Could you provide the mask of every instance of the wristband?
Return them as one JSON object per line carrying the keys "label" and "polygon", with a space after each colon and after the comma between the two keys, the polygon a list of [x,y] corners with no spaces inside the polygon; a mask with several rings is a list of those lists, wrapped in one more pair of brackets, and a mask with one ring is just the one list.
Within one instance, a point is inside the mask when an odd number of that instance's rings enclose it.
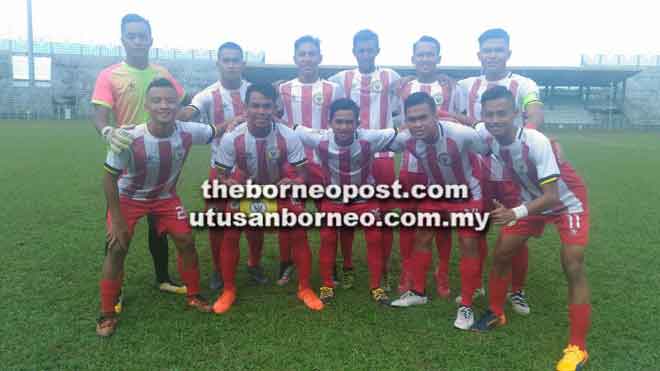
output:
{"label": "wristband", "polygon": [[518,220],[527,216],[528,215],[528,211],[527,207],[523,204],[520,205],[512,209],[512,210],[515,215],[515,219]]}

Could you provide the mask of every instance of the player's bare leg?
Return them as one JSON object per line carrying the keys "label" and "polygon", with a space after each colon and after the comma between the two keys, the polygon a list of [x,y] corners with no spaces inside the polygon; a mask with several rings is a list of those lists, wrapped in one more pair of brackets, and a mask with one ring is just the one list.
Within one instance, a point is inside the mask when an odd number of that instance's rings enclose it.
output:
{"label": "player's bare leg", "polygon": [[557,365],[557,371],[581,369],[586,363],[588,359],[588,354],[586,350],[586,337],[591,324],[591,316],[590,293],[584,262],[584,246],[565,245],[561,251],[561,261],[568,285],[569,318],[570,326],[570,333],[568,345],[564,350],[564,355]]}
{"label": "player's bare leg", "polygon": [[123,248],[117,240],[108,242],[107,249],[102,269],[102,277],[100,285],[101,312],[96,327],[96,334],[103,337],[108,337],[113,334],[117,326],[119,317],[115,311],[115,305],[121,289],[124,264],[130,242],[130,238],[129,241]]}
{"label": "player's bare leg", "polygon": [[200,288],[200,276],[198,259],[198,255],[196,250],[192,233],[175,234],[170,234],[175,243],[180,259],[178,259],[178,264],[179,273],[187,288],[186,304],[190,307],[202,312],[211,312],[211,307],[207,301],[199,294]]}
{"label": "player's bare leg", "polygon": [[506,318],[504,312],[504,306],[506,299],[506,292],[511,279],[511,264],[513,256],[517,254],[524,245],[529,237],[521,235],[507,234],[500,233],[495,247],[493,251],[491,268],[489,276],[489,288],[488,292],[489,302],[489,310],[485,312],[481,318],[472,325],[472,330],[480,332],[485,332],[495,328],[506,324]]}

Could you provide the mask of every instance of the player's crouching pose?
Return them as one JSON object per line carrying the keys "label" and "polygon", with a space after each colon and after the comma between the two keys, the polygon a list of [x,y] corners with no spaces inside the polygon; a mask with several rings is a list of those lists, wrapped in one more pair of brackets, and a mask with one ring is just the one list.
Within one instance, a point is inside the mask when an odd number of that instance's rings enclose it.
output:
{"label": "player's crouching pose", "polygon": [[197,123],[175,121],[179,99],[174,86],[168,79],[160,78],[153,81],[147,88],[145,106],[150,115],[149,123],[140,125],[128,130],[134,139],[130,147],[117,154],[109,150],[106,160],[103,183],[105,195],[108,203],[107,226],[108,252],[104,261],[100,283],[101,315],[96,327],[97,335],[105,337],[112,335],[118,323],[118,316],[115,312],[114,306],[122,284],[121,274],[135,224],[142,216],[151,215],[155,216],[157,232],[169,235],[174,241],[181,258],[178,265],[180,274],[188,289],[186,305],[203,312],[211,312],[211,307],[199,294],[199,279],[198,258],[186,212],[176,192],[176,184],[185,160],[192,144],[207,144],[220,133],[214,126]]}
{"label": "player's crouching pose", "polygon": [[[280,123],[274,123],[273,118],[277,97],[277,93],[274,87],[268,84],[252,84],[246,91],[246,114],[247,122],[239,125],[222,139],[215,161],[216,165],[220,172],[220,181],[228,185],[239,184],[237,179],[231,175],[234,167],[257,184],[301,184],[304,180],[305,166],[306,160],[302,144],[291,129]],[[281,229],[280,233],[290,234],[281,240],[291,242],[294,262],[299,273],[298,298],[304,302],[307,307],[313,310],[321,310],[323,305],[310,286],[311,264],[311,254],[305,229],[298,227],[288,229]],[[242,229],[231,227],[224,230],[221,255],[222,275],[225,286],[222,294],[213,305],[214,312],[220,314],[227,312],[233,306],[236,296],[235,274],[240,255],[239,242]],[[277,200],[277,212],[287,209],[294,213],[303,211],[303,204],[290,199]],[[240,204],[235,200],[228,203],[227,212],[239,212]],[[288,165],[298,169],[297,176],[289,178]]]}
{"label": "player's crouching pose", "polygon": [[589,289],[584,264],[584,250],[588,243],[589,217],[585,185],[568,162],[558,162],[550,142],[543,134],[533,129],[520,128],[513,124],[518,113],[514,108],[514,99],[510,91],[503,87],[493,87],[481,96],[483,124],[477,124],[477,130],[489,149],[503,165],[505,173],[510,175],[517,187],[514,191],[522,202],[511,210],[498,203],[490,216],[495,223],[503,225],[493,256],[493,262],[489,279],[489,295],[490,309],[471,329],[484,332],[507,323],[503,308],[506,297],[506,292],[511,276],[511,260],[531,236],[540,237],[546,223],[556,224],[563,247],[561,251],[561,261],[568,284],[570,332],[569,344],[564,351],[564,355],[557,365],[558,371],[582,369],[588,358],[585,342],[590,325],[591,306]]}

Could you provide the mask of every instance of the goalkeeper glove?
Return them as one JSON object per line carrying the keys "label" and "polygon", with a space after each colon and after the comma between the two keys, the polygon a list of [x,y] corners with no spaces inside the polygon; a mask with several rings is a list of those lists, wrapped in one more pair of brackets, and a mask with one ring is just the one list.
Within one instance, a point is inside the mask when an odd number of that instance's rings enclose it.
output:
{"label": "goalkeeper glove", "polygon": [[129,148],[132,143],[134,139],[131,133],[124,128],[116,128],[109,126],[105,126],[101,132],[102,136],[110,147],[111,151],[117,154],[124,150]]}

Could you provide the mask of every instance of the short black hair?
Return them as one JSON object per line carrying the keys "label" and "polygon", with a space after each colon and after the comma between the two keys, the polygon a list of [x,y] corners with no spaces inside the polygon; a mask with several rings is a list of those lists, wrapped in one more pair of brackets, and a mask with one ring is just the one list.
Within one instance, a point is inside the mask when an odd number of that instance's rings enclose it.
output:
{"label": "short black hair", "polygon": [[297,50],[302,44],[306,43],[310,43],[314,45],[320,52],[320,40],[310,35],[306,35],[297,39],[294,43],[294,55],[297,51]]}
{"label": "short black hair", "polygon": [[330,106],[329,118],[332,122],[337,111],[344,110],[352,110],[356,123],[358,123],[359,119],[360,109],[356,103],[352,100],[348,98],[340,98],[333,101]]}
{"label": "short black hair", "polygon": [[161,87],[168,87],[176,90],[175,86],[174,85],[170,80],[166,78],[161,77],[153,80],[151,82],[148,86],[146,92],[147,90],[147,94],[152,88]]}
{"label": "short black hair", "polygon": [[272,84],[264,83],[256,83],[248,86],[246,93],[246,104],[249,104],[251,98],[252,92],[257,92],[272,100],[275,103],[277,100],[277,92],[275,88],[274,88]]}
{"label": "short black hair", "polygon": [[353,39],[353,48],[355,48],[357,43],[361,41],[376,41],[377,46],[379,46],[379,40],[378,35],[374,32],[368,29],[358,31],[354,36]]}
{"label": "short black hair", "polygon": [[413,44],[413,55],[415,54],[416,48],[419,43],[426,42],[434,44],[437,49],[437,54],[440,55],[441,53],[441,46],[438,40],[430,36],[426,35],[424,35],[418,40]]}
{"label": "short black hair", "polygon": [[404,102],[404,115],[410,107],[416,106],[421,104],[425,104],[429,106],[433,115],[435,115],[437,108],[436,102],[428,93],[420,91],[412,94],[408,96]]}
{"label": "short black hair", "polygon": [[245,58],[244,57],[243,48],[242,50],[241,46],[234,42],[226,42],[222,44],[221,44],[217,52],[217,56],[219,59],[221,51],[225,49],[235,50],[239,51],[241,55],[241,59]]}
{"label": "short black hair", "polygon": [[151,34],[151,27],[149,21],[143,17],[137,14],[131,13],[130,14],[126,14],[123,18],[122,16],[121,25],[121,32],[123,35],[126,25],[129,23],[144,23],[147,27],[150,36]]}
{"label": "short black hair", "polygon": [[510,38],[508,33],[504,29],[500,28],[495,28],[487,30],[480,35],[478,40],[480,46],[486,41],[490,39],[504,39],[505,43],[509,45]]}
{"label": "short black hair", "polygon": [[506,87],[497,85],[488,89],[482,94],[481,99],[481,106],[485,105],[486,102],[497,99],[504,98],[508,100],[515,106],[515,101],[512,93]]}

